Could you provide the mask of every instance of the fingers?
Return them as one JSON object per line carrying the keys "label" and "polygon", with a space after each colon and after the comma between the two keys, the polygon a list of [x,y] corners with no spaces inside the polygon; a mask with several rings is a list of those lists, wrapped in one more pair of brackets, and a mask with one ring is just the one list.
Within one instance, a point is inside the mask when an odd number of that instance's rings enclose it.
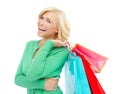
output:
{"label": "fingers", "polygon": [[57,85],[53,90],[53,91],[57,90]]}
{"label": "fingers", "polygon": [[51,79],[58,80],[60,79],[56,77],[54,78],[49,78]]}
{"label": "fingers", "polygon": [[67,41],[64,41],[63,44],[63,46],[67,47]]}
{"label": "fingers", "polygon": [[68,42],[56,39],[55,40],[51,40],[54,44],[55,48],[56,47],[66,46],[66,43]]}
{"label": "fingers", "polygon": [[59,79],[57,78],[49,78],[47,79],[46,80],[45,85],[45,89],[49,91],[56,90],[58,85]]}
{"label": "fingers", "polygon": [[54,82],[54,89],[56,89],[58,84],[59,80],[58,78],[51,78]]}
{"label": "fingers", "polygon": [[72,48],[69,42],[67,41],[65,41],[65,47],[68,47],[71,51]]}
{"label": "fingers", "polygon": [[52,78],[50,79],[54,80],[54,85],[55,83],[53,90],[56,90],[58,86],[59,79],[57,78]]}

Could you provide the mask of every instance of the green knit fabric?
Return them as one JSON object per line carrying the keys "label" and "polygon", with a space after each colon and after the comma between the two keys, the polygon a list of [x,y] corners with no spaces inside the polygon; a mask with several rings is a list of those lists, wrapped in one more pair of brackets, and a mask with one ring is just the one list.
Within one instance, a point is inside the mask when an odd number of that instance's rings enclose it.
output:
{"label": "green knit fabric", "polygon": [[68,52],[69,52],[67,48],[65,47],[54,47],[54,43],[50,40],[48,40],[41,49],[39,53],[38,53],[34,59],[33,58],[34,55],[36,50],[40,47],[39,43],[38,42],[40,41],[29,41],[26,45],[22,58],[17,70],[15,77],[15,84],[19,85],[19,86],[27,88],[27,94],[62,94],[62,92],[59,86],[58,87],[56,90],[52,91],[47,91],[44,89],[45,79],[47,78],[56,77],[60,78],[60,74],[67,58],[68,56]]}

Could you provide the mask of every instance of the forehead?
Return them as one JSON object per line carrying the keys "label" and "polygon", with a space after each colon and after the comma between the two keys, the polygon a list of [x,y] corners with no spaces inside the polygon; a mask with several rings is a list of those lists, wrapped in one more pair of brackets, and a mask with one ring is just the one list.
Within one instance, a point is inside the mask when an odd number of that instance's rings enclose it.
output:
{"label": "forehead", "polygon": [[57,20],[57,16],[56,13],[49,11],[48,12],[44,12],[42,15],[43,17],[48,18],[52,20],[53,18],[53,20]]}

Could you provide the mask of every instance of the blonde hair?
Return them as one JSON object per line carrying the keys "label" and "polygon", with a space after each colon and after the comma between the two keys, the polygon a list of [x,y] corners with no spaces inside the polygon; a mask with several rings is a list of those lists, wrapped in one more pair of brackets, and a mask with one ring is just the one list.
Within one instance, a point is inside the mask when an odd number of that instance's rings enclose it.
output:
{"label": "blonde hair", "polygon": [[58,19],[57,29],[58,28],[57,38],[64,41],[64,40],[68,40],[69,35],[70,31],[70,28],[69,23],[65,14],[63,11],[58,9],[54,7],[47,7],[49,8],[45,8],[39,15],[39,17],[43,15],[43,14],[47,12],[51,12],[55,13]]}

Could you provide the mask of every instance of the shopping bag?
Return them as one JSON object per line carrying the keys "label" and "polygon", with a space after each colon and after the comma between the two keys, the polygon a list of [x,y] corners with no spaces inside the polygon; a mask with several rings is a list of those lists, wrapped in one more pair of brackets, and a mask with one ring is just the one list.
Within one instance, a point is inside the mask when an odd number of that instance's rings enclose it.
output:
{"label": "shopping bag", "polygon": [[91,90],[92,94],[106,94],[104,90],[96,76],[90,67],[88,62],[85,57],[84,59],[84,56],[80,55],[79,55],[81,57],[84,67],[87,77]]}
{"label": "shopping bag", "polygon": [[69,54],[67,62],[65,64],[65,68],[64,66],[65,70],[64,68],[65,74],[65,90],[66,94],[91,94],[90,86],[89,85],[86,74],[84,68],[81,58],[79,57],[75,54],[70,51]]}
{"label": "shopping bag", "polygon": [[75,45],[72,49],[72,51],[76,53],[78,55],[83,55],[85,59],[89,62],[90,66],[94,72],[98,73],[101,72],[101,71],[105,64],[108,58],[97,53],[79,44],[75,44]]}

